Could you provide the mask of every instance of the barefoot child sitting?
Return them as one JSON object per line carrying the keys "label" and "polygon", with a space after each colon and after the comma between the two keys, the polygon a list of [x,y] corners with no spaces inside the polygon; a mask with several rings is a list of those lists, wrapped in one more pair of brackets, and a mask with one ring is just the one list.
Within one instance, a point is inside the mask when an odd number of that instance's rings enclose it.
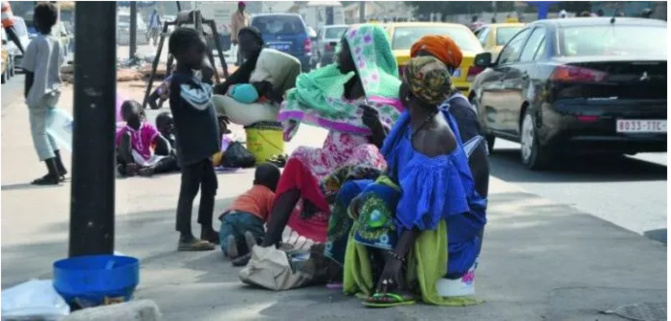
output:
{"label": "barefoot child sitting", "polygon": [[264,225],[267,220],[275,198],[275,190],[279,181],[280,173],[279,168],[274,165],[265,162],[256,168],[254,186],[249,190],[237,198],[224,214],[219,217],[222,222],[220,230],[220,240],[221,248],[225,255],[232,259],[245,254],[249,252],[253,246],[261,242],[265,234]]}
{"label": "barefoot child sitting", "polygon": [[118,169],[119,173],[124,176],[133,176],[137,174],[144,176],[151,176],[155,173],[163,173],[173,170],[176,166],[176,158],[170,154],[159,155],[154,153],[152,146],[158,151],[170,151],[169,142],[163,138],[155,127],[144,121],[142,113],[142,106],[136,101],[129,100],[122,103],[121,110],[123,119],[127,124],[116,132],[116,141]]}

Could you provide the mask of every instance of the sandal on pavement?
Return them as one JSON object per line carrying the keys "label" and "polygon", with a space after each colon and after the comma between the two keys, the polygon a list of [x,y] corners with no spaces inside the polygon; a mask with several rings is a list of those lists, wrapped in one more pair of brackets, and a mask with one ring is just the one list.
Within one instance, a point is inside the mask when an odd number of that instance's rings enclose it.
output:
{"label": "sandal on pavement", "polygon": [[189,242],[182,242],[178,243],[178,251],[192,252],[197,251],[210,251],[215,249],[215,245],[209,242],[204,240],[195,239]]}
{"label": "sandal on pavement", "polygon": [[288,155],[274,155],[266,160],[267,162],[272,164],[280,168],[282,168],[286,166]]}
{"label": "sandal on pavement", "polygon": [[204,240],[205,240],[215,245],[219,245],[220,243],[220,237],[218,232],[214,231],[209,231],[211,232],[202,233],[201,235],[201,239]]}
{"label": "sandal on pavement", "polygon": [[366,299],[363,303],[366,307],[381,308],[393,307],[397,306],[408,305],[412,305],[416,303],[416,301],[413,296],[393,293],[379,293],[379,292]]}

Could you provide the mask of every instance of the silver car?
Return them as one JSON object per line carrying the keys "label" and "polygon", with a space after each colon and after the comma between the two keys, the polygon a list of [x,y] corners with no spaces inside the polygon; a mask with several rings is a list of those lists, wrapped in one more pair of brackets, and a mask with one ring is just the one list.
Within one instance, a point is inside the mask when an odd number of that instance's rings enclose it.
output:
{"label": "silver car", "polygon": [[313,58],[312,64],[315,69],[332,63],[334,60],[335,49],[342,37],[349,27],[348,25],[329,25],[322,28],[318,34],[316,43],[313,47],[314,52],[312,56]]}

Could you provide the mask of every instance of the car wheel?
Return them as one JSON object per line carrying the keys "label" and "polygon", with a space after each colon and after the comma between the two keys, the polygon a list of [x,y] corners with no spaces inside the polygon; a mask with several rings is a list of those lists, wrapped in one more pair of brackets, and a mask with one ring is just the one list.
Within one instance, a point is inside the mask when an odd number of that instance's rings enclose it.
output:
{"label": "car wheel", "polygon": [[6,82],[6,77],[7,71],[3,72],[0,79],[0,83],[5,84]]}
{"label": "car wheel", "polygon": [[520,139],[521,147],[521,161],[526,167],[533,170],[544,169],[548,167],[549,163],[547,148],[542,146],[539,144],[534,125],[535,121],[531,112],[527,111],[522,122],[521,129],[521,135]]}
{"label": "car wheel", "polygon": [[495,143],[496,138],[494,135],[490,135],[488,134],[484,136],[487,143],[487,147],[490,155],[493,151]]}

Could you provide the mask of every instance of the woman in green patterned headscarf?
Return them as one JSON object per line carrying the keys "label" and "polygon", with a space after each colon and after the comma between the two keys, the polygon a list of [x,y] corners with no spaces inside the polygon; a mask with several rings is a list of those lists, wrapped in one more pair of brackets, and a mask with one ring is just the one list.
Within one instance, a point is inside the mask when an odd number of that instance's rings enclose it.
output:
{"label": "woman in green patterned headscarf", "polygon": [[[291,140],[301,122],[328,129],[329,133],[322,148],[300,147],[293,152],[285,167],[276,192],[277,197],[268,224],[268,231],[263,246],[270,246],[278,243],[286,226],[299,235],[318,243],[324,242],[330,213],[329,205],[319,183],[338,168],[350,165],[360,165],[379,170],[387,165],[378,148],[382,145],[386,131],[399,118],[404,106],[398,98],[400,83],[396,64],[387,35],[379,26],[361,25],[347,31],[342,39],[336,63],[298,77],[295,89],[288,91],[277,118],[285,125],[285,140]],[[298,204],[300,215],[291,215]]]}

